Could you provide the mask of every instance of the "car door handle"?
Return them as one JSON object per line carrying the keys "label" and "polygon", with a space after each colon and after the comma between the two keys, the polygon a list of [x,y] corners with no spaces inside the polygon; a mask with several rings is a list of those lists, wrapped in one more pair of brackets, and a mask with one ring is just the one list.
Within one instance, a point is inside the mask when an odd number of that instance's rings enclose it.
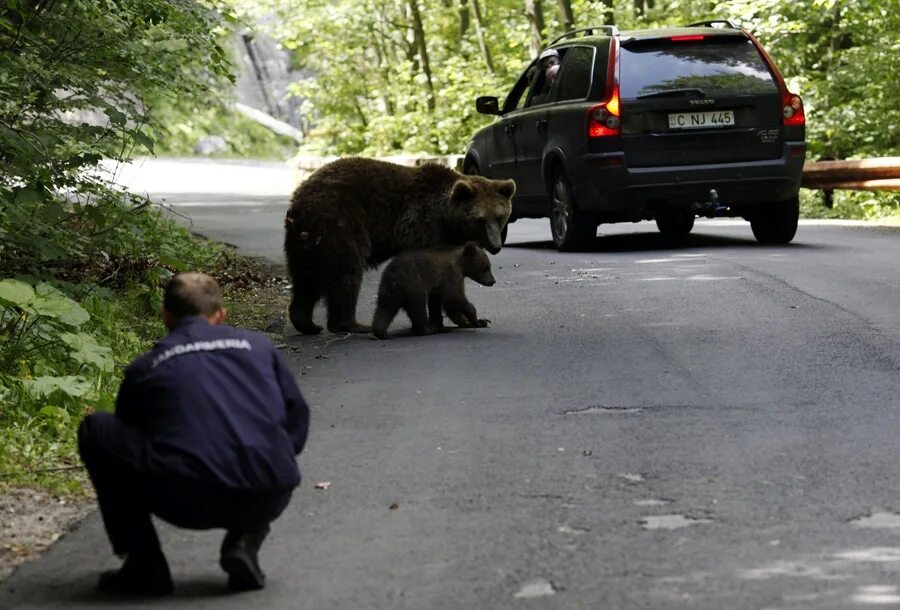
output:
{"label": "car door handle", "polygon": [[542,131],[546,130],[547,126],[547,120],[545,119],[540,119],[542,120],[537,120],[535,124],[537,129],[540,131]]}

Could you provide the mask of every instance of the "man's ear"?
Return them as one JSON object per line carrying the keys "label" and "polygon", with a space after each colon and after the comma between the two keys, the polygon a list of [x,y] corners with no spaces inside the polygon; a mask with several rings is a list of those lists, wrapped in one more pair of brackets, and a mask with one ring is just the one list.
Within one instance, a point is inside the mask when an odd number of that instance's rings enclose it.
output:
{"label": "man's ear", "polygon": [[165,326],[169,330],[173,330],[175,323],[175,321],[171,314],[163,307],[161,310],[161,316]]}
{"label": "man's ear", "polygon": [[218,308],[211,316],[207,318],[210,323],[214,325],[223,324],[227,319],[227,310],[223,308]]}

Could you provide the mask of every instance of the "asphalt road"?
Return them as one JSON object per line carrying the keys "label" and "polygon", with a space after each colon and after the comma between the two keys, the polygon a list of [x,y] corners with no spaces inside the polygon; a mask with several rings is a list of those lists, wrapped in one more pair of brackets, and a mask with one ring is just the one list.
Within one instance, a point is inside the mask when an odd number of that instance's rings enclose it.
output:
{"label": "asphalt road", "polygon": [[[677,248],[664,243],[651,224],[603,226],[592,253],[561,254],[550,248],[547,222],[524,221],[511,225],[507,247],[493,259],[497,285],[487,288],[469,284],[469,295],[490,328],[380,341],[359,335],[286,336],[287,354],[313,410],[311,441],[300,462],[306,479],[262,551],[270,585],[260,593],[227,596],[216,562],[220,533],[162,530],[176,583],[176,596],[151,605],[175,608],[604,608],[839,608],[900,606],[900,228],[803,223],[792,246],[759,247],[745,222],[700,222],[687,242]],[[96,515],[2,585],[1,608],[124,607],[92,593],[98,571],[116,566]],[[280,261],[283,200],[234,201],[225,205],[201,201],[175,209],[191,217],[196,230]],[[363,287],[361,319],[373,313],[377,273]],[[392,329],[402,334],[408,322],[399,316]]]}

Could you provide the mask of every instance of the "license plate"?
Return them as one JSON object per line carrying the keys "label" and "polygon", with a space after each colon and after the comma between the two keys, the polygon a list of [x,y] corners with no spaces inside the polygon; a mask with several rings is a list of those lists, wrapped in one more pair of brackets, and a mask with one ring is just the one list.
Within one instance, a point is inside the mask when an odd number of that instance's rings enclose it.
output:
{"label": "license plate", "polygon": [[682,113],[672,113],[668,114],[669,128],[672,129],[712,128],[723,127],[729,127],[734,125],[734,112],[731,110],[722,110],[720,111],[686,112]]}

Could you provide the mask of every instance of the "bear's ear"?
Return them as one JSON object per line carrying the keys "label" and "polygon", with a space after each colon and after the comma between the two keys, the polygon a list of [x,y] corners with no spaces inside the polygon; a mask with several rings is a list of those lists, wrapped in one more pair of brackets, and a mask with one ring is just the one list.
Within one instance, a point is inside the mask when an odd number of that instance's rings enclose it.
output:
{"label": "bear's ear", "polygon": [[469,241],[464,245],[463,252],[463,256],[468,258],[473,257],[477,255],[480,248],[480,245],[475,241]]}
{"label": "bear's ear", "polygon": [[511,180],[498,181],[498,192],[503,196],[511,199],[515,193],[516,189],[516,185],[514,181],[510,179]]}
{"label": "bear's ear", "polygon": [[451,201],[458,202],[469,201],[475,197],[475,189],[467,180],[461,179],[456,181],[452,188],[451,195]]}

